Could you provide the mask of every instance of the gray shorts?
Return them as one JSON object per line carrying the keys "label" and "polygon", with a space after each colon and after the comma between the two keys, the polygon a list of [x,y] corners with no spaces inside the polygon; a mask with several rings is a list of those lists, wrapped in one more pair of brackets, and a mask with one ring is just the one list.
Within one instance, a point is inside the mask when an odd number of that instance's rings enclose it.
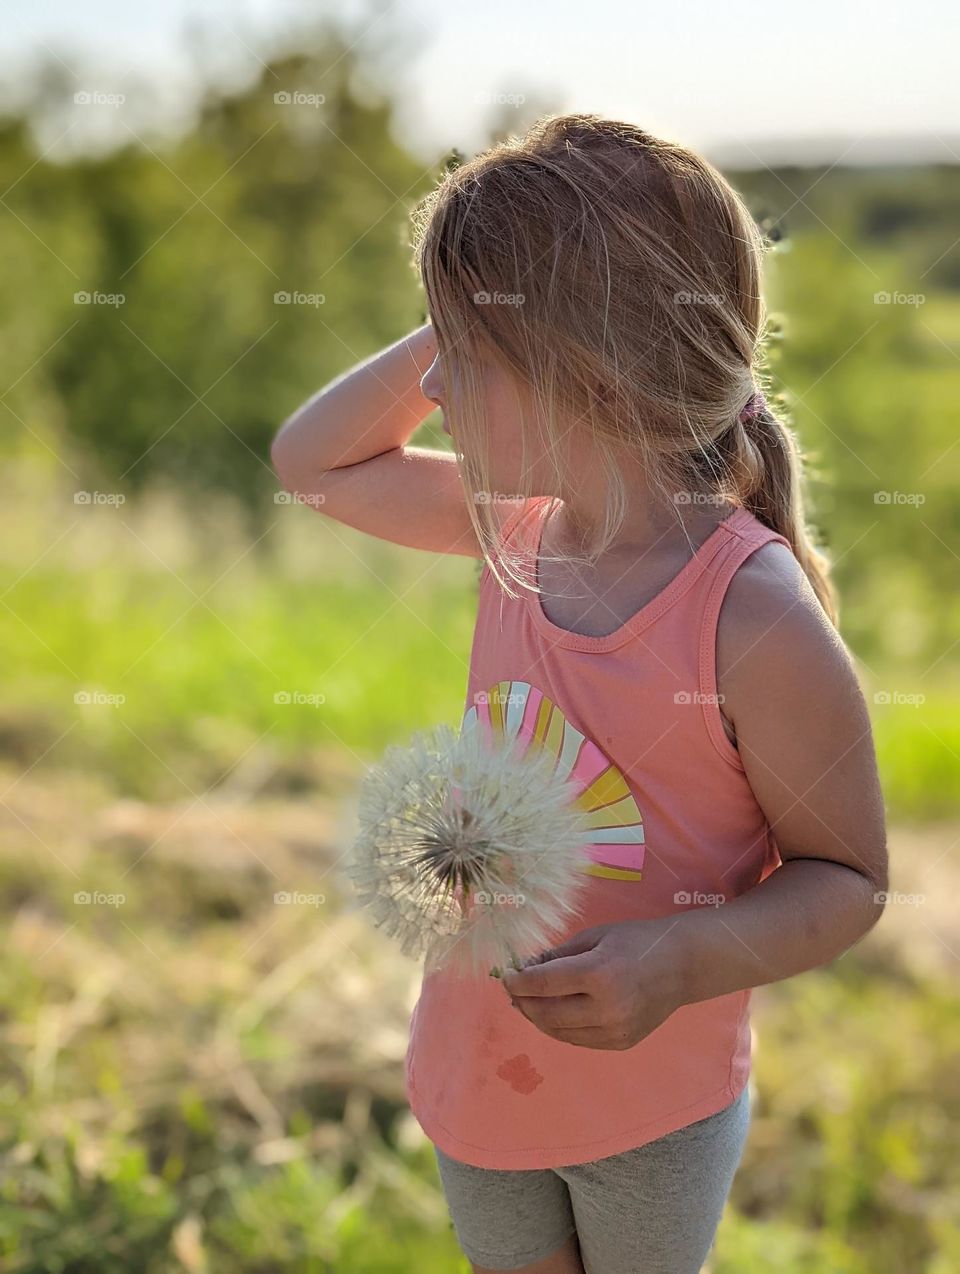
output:
{"label": "gray shorts", "polygon": [[726,1200],[745,1145],[750,1123],[749,1085],[732,1104],[714,1114],[629,1151],[586,1163],[550,1169],[494,1170],[456,1162],[434,1145],[443,1190],[460,1245],[470,1262],[494,1270],[516,1270],[545,1258],[562,1246],[569,1235],[577,1233],[585,1274],[698,1274],[712,1246]]}

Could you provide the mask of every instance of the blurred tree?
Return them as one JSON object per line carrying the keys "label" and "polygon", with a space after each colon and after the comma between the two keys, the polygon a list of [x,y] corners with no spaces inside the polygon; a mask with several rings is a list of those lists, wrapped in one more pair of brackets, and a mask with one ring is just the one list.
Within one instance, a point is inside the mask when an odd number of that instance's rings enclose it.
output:
{"label": "blurred tree", "polygon": [[269,442],[282,417],[320,384],[417,323],[419,303],[410,271],[406,229],[410,206],[427,189],[432,176],[392,138],[390,104],[355,88],[360,55],[332,31],[319,49],[266,64],[251,87],[231,93],[210,89],[191,132],[162,148],[149,148],[136,139],[106,155],[59,166],[30,154],[23,120],[9,121],[0,139],[0,165],[10,191],[2,253],[19,283],[1,317],[10,372],[36,364],[22,393],[9,402],[21,421],[38,415],[37,402],[48,396],[63,404],[66,429],[104,479],[134,490],[156,473],[190,486],[225,486],[252,501],[274,482],[268,461]]}
{"label": "blurred tree", "polygon": [[[3,440],[24,434],[52,465],[66,464],[80,489],[96,485],[133,492],[156,477],[198,493],[214,488],[240,495],[254,525],[275,486],[268,445],[282,418],[318,387],[424,319],[423,299],[410,268],[408,212],[459,152],[440,153],[427,169],[398,141],[390,90],[397,76],[351,33],[330,23],[297,40],[297,52],[266,53],[243,86],[216,83],[209,40],[191,43],[201,89],[193,123],[181,135],[163,138],[149,122],[155,99],[147,85],[114,130],[123,143],[108,150],[47,154],[47,140],[82,130],[73,98],[78,82],[55,57],[39,65],[0,125],[0,261],[7,285],[0,296]],[[767,289],[778,335],[771,348],[771,369],[784,390],[810,464],[811,517],[836,555],[839,580],[860,647],[902,651],[907,622],[879,623],[898,598],[952,597],[959,512],[948,494],[960,476],[956,379],[960,258],[955,229],[960,200],[960,169],[941,165],[922,168],[765,167],[731,176],[773,244]],[[551,105],[508,86],[483,105],[489,142],[518,131]],[[920,646],[957,621],[948,606],[929,606]],[[881,506],[876,497],[886,491],[923,495],[923,504]],[[446,438],[428,420],[421,437],[442,446]]]}

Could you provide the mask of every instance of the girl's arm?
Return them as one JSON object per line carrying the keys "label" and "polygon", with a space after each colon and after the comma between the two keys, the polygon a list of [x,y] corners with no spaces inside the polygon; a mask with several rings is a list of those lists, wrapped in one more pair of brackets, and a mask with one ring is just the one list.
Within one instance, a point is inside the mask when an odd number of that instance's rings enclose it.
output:
{"label": "girl's arm", "polygon": [[315,477],[323,472],[365,461],[403,445],[438,404],[424,397],[419,384],[436,356],[437,346],[432,326],[429,322],[339,377],[311,397],[286,420],[272,444],[271,457],[280,476],[301,479]]}
{"label": "girl's arm", "polygon": [[[321,513],[380,538],[413,548],[480,557],[481,551],[468,514],[459,466],[453,452],[406,447],[407,440],[438,404],[421,392],[421,380],[438,354],[433,327],[428,323],[328,384],[293,413],[278,432],[271,447],[271,462],[284,487]],[[508,501],[501,512],[505,518],[513,507]]]}
{"label": "girl's arm", "polygon": [[885,817],[868,712],[848,651],[819,606],[793,555],[783,545],[769,544],[756,551],[733,577],[721,608],[717,646],[718,681],[726,715],[732,718],[747,778],[773,830],[783,864],[759,885],[726,903],[684,912],[674,934],[685,954],[684,1000],[693,1002],[779,980],[831,961],[859,940],[880,919],[888,886]]}
{"label": "girl's arm", "polygon": [[746,775],[774,833],[783,864],[759,884],[733,899],[657,918],[596,925],[555,946],[522,971],[505,971],[501,982],[517,1008],[540,1030],[561,1042],[601,1049],[628,1049],[647,1036],[681,1006],[780,980],[833,960],[870,930],[883,910],[888,878],[884,810],[867,711],[848,652],[821,608],[793,553],[775,542],[759,548],[734,575],[723,602],[718,625],[717,674],[724,712],[733,722]]}

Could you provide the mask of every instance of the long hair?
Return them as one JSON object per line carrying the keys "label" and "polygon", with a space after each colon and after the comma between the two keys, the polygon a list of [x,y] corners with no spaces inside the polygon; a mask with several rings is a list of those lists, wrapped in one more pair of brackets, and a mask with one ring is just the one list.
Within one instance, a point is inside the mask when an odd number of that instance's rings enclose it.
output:
{"label": "long hair", "polygon": [[[615,540],[627,507],[624,480],[610,443],[636,457],[667,504],[723,501],[748,508],[761,522],[786,538],[828,616],[837,624],[837,601],[826,556],[811,540],[803,511],[801,451],[764,377],[767,314],[761,293],[765,239],[741,198],[717,169],[695,152],[620,121],[578,114],[540,118],[522,137],[507,138],[449,172],[414,210],[414,263],[422,279],[447,389],[447,411],[473,526],[491,570],[510,597],[512,584],[531,587],[499,542],[489,473],[490,433],[482,407],[482,363],[491,361],[525,386],[533,410],[520,428],[522,468],[517,495],[530,495],[529,446],[548,459],[562,489],[564,435],[573,422],[588,431],[606,476],[609,497],[590,554],[569,561],[592,561]],[[744,424],[738,416],[756,389],[762,389],[769,406]]]}

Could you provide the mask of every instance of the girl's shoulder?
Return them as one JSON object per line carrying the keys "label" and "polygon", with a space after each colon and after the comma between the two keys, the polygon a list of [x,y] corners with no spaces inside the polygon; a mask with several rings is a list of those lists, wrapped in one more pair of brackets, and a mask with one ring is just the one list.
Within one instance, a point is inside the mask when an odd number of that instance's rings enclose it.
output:
{"label": "girl's shoulder", "polygon": [[732,577],[722,605],[717,632],[717,686],[724,713],[732,722],[745,775],[775,834],[781,858],[799,857],[828,859],[879,879],[883,874],[884,814],[869,713],[852,655],[822,607],[797,558],[784,543],[766,543],[743,561]]}
{"label": "girl's shoulder", "polygon": [[717,654],[718,676],[725,675],[732,686],[739,672],[749,670],[751,678],[793,665],[822,667],[822,661],[850,663],[850,655],[840,635],[825,612],[797,557],[786,544],[775,540],[757,547],[736,569],[724,593],[717,624]]}
{"label": "girl's shoulder", "polygon": [[717,624],[716,649],[716,685],[725,716],[732,721],[742,750],[753,749],[756,756],[770,758],[780,746],[777,740],[789,738],[788,750],[821,755],[842,739],[852,745],[862,732],[867,713],[853,657],[823,608],[798,559],[784,543],[772,542],[760,545],[736,570],[724,595]]}

